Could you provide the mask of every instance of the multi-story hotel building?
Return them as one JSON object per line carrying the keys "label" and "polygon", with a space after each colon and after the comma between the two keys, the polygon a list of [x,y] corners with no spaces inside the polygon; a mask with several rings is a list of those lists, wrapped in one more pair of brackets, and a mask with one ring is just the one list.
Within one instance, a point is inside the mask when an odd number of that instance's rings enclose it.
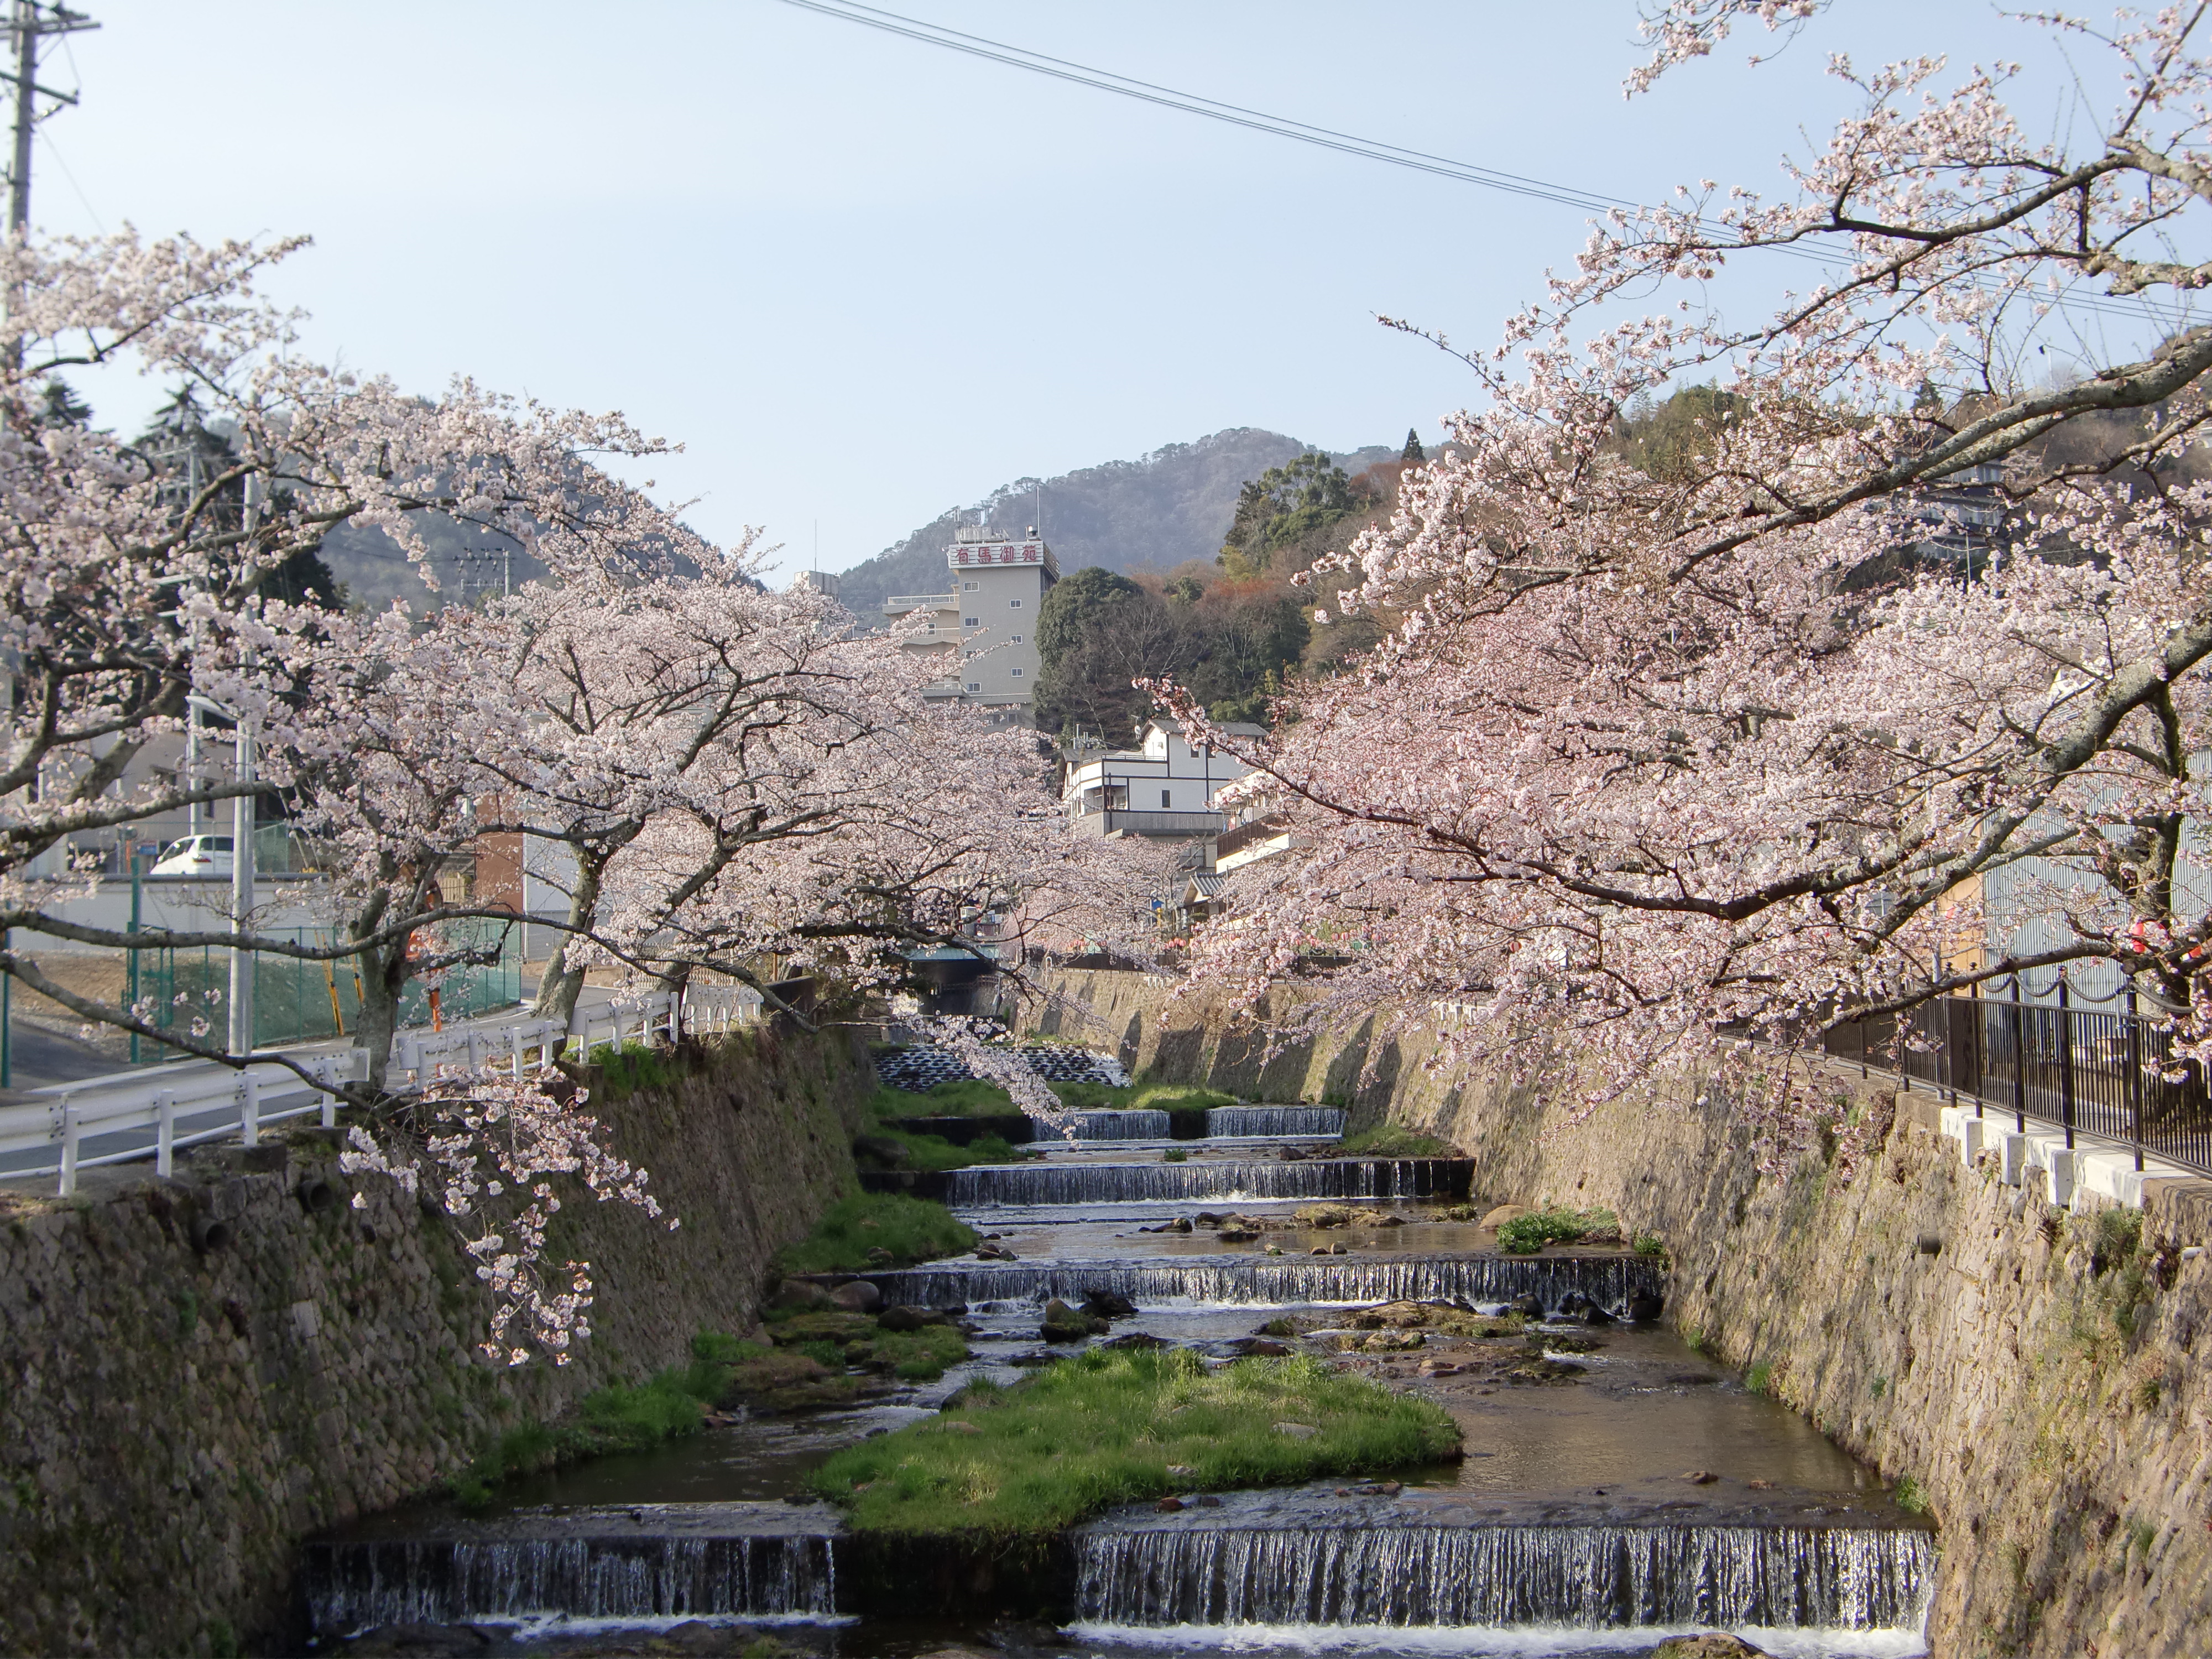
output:
{"label": "multi-story hotel building", "polygon": [[1035,629],[1043,596],[1059,578],[1055,558],[1032,526],[1020,537],[985,526],[962,526],[945,551],[949,592],[890,597],[883,605],[887,620],[895,621],[927,611],[927,627],[908,641],[908,648],[947,658],[946,677],[927,695],[1006,710],[1026,724],[1031,717],[1039,661]]}

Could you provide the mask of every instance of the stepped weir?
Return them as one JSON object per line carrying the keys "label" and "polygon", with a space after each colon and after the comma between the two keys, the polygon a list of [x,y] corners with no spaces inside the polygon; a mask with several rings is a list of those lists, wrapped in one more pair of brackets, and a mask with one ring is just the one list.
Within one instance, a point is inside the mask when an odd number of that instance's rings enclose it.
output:
{"label": "stepped weir", "polygon": [[802,1521],[783,1504],[683,1504],[514,1517],[504,1522],[459,1523],[402,1538],[356,1537],[310,1543],[303,1565],[309,1613],[318,1630],[337,1631],[392,1624],[447,1624],[565,1617],[632,1622],[729,1615],[768,1620],[822,1618],[836,1614],[835,1516],[819,1509]]}
{"label": "stepped weir", "polygon": [[[720,1425],[659,1453],[545,1480],[588,1481],[592,1501],[516,1509],[501,1517],[387,1519],[307,1547],[304,1596],[319,1633],[422,1625],[852,1621],[901,1652],[942,1646],[947,1619],[981,1631],[1007,1611],[1073,1620],[1073,1639],[1114,1650],[1228,1645],[1251,1653],[1349,1647],[1374,1656],[1438,1650],[1580,1656],[1694,1628],[1782,1632],[1790,1653],[1865,1656],[1917,1653],[1936,1562],[1934,1536],[1816,1432],[1647,1322],[1668,1288],[1662,1262],[1616,1248],[1506,1255],[1438,1203],[1469,1195],[1470,1159],[1316,1157],[1311,1142],[1342,1133],[1339,1109],[1284,1104],[1211,1109],[1206,1145],[1139,1147],[1196,1128],[1194,1112],[1082,1112],[1074,1139],[1038,1127],[1038,1161],[871,1176],[869,1183],[939,1194],[990,1240],[984,1256],[817,1278],[825,1285],[866,1279],[892,1305],[960,1310],[975,1357],[934,1387],[833,1412]],[[961,1538],[847,1532],[838,1513],[815,1503],[781,1502],[835,1447],[908,1421],[977,1375],[1006,1384],[1079,1346],[1047,1338],[1034,1310],[1051,1298],[1106,1308],[1111,1339],[1192,1346],[1210,1367],[1296,1351],[1427,1393],[1462,1422],[1465,1462],[1405,1473],[1405,1481],[1223,1492],[1115,1511],[1073,1528],[1010,1582]],[[964,1145],[989,1130],[1015,1139],[1031,1125],[1004,1118],[916,1122]],[[1386,1216],[1291,1217],[1299,1200],[1374,1202]],[[1192,1210],[1255,1206],[1226,1243]]]}
{"label": "stepped weir", "polygon": [[1290,1162],[1200,1159],[1181,1164],[1037,1163],[954,1170],[944,1176],[945,1202],[957,1207],[1273,1199],[1379,1200],[1465,1196],[1473,1170],[1469,1160],[1446,1158],[1312,1158]]}
{"label": "stepped weir", "polygon": [[1863,1631],[1913,1626],[1923,1616],[1935,1556],[1928,1534],[1911,1528],[1686,1525],[1418,1525],[1384,1515],[1351,1524],[1161,1526],[1154,1517],[1092,1524],[1077,1533],[1079,1618],[1102,1625],[1565,1626],[1599,1628],[1644,1626],[1792,1626]]}
{"label": "stepped weir", "polygon": [[887,1301],[928,1308],[1000,1302],[1079,1301],[1103,1291],[1144,1307],[1194,1303],[1239,1307],[1437,1300],[1473,1304],[1501,1303],[1533,1293],[1548,1310],[1577,1292],[1609,1310],[1620,1309],[1635,1291],[1659,1291],[1662,1277],[1651,1262],[1615,1255],[1574,1257],[1393,1256],[1264,1259],[1190,1257],[1164,1261],[1042,1261],[1032,1263],[932,1266],[862,1275],[882,1291]]}
{"label": "stepped weir", "polygon": [[1217,1138],[1336,1138],[1343,1133],[1346,1114],[1342,1109],[1305,1106],[1241,1106],[1210,1109],[1207,1113],[1207,1135]]}

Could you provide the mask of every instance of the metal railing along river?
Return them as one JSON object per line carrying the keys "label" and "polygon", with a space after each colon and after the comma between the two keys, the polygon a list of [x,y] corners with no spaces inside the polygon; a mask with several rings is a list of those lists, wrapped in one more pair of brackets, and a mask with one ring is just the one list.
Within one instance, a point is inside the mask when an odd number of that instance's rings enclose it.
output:
{"label": "metal railing along river", "polygon": [[[1881,1016],[1835,1028],[1823,1041],[1831,1057],[1896,1073],[1908,1091],[1917,1080],[1957,1103],[2011,1114],[2021,1130],[2031,1115],[2063,1127],[2069,1148],[2080,1133],[2131,1148],[2139,1171],[2146,1154],[2212,1175],[2212,1099],[2202,1063],[2178,1058],[2166,1012],[2145,1012],[2130,989],[2086,1008],[2063,974],[2056,978],[2056,1003],[2026,1000],[2019,977],[1996,983],[1990,996],[1937,998],[1897,1016]],[[2027,996],[2048,996],[2054,988],[2029,986]]]}
{"label": "metal railing along river", "polygon": [[[239,1135],[251,1147],[268,1124],[312,1115],[334,1127],[337,1091],[368,1076],[367,1052],[357,1048],[301,1060],[311,1082],[287,1065],[268,1062],[183,1077],[165,1070],[35,1091],[29,1099],[0,1108],[0,1157],[51,1150],[53,1161],[6,1169],[6,1177],[58,1175],[61,1195],[74,1193],[80,1170],[153,1158],[159,1176],[172,1174],[175,1149]],[[549,1066],[574,1044],[580,1055],[606,1044],[674,1042],[683,1031],[699,1036],[722,1032],[758,1017],[763,999],[748,988],[725,986],[657,993],[597,1011],[580,1011],[573,1023],[525,1019],[478,1024],[443,1032],[403,1031],[396,1036],[387,1086],[398,1091],[419,1087],[441,1074],[501,1066],[517,1077]],[[129,1144],[88,1153],[83,1144],[94,1139]]]}

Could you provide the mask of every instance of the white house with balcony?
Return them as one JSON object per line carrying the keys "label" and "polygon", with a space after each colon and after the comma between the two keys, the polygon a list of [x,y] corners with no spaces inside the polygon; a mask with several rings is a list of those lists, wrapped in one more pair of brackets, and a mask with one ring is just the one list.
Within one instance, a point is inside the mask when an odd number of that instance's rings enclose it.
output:
{"label": "white house with balcony", "polygon": [[[1140,748],[1131,750],[1079,750],[1070,760],[1063,792],[1063,808],[1077,831],[1101,836],[1117,833],[1180,837],[1213,836],[1226,826],[1215,799],[1220,790],[1246,775],[1250,769],[1204,744],[1194,746],[1187,740],[1179,721],[1156,718],[1144,727]],[[1264,736],[1264,728],[1250,723],[1223,725],[1221,731],[1240,736]]]}

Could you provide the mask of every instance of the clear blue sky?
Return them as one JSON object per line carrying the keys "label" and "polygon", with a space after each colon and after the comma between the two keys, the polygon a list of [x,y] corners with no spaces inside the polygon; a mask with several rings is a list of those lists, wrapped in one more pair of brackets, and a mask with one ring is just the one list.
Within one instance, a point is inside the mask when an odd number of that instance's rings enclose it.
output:
{"label": "clear blue sky", "polygon": [[[712,536],[758,523],[804,568],[817,519],[823,568],[844,568],[1003,481],[1120,459],[1232,425],[1266,426],[1335,448],[1398,441],[1472,396],[1465,370],[1372,319],[1401,314],[1477,347],[1582,241],[1583,215],[1222,126],[909,43],[765,0],[314,3],[76,0],[105,25],[47,65],[47,84],[83,83],[83,104],[48,123],[35,176],[34,220],[46,230],[313,235],[272,291],[313,313],[307,348],[432,392],[454,373],[555,404],[621,410],[688,451],[655,472]],[[1631,105],[1618,89],[1637,54],[1632,5],[1125,0],[1080,6],[994,0],[910,0],[912,15],[1149,80],[1420,149],[1642,200],[1702,175],[1777,190],[1781,151],[1820,136],[1844,101],[1821,63],[1838,46],[1867,62],[1920,51],[2017,55],[2033,41],[1980,3],[1859,3],[1755,72],[1747,35]],[[104,422],[131,424],[155,402],[149,387],[88,385]]]}

